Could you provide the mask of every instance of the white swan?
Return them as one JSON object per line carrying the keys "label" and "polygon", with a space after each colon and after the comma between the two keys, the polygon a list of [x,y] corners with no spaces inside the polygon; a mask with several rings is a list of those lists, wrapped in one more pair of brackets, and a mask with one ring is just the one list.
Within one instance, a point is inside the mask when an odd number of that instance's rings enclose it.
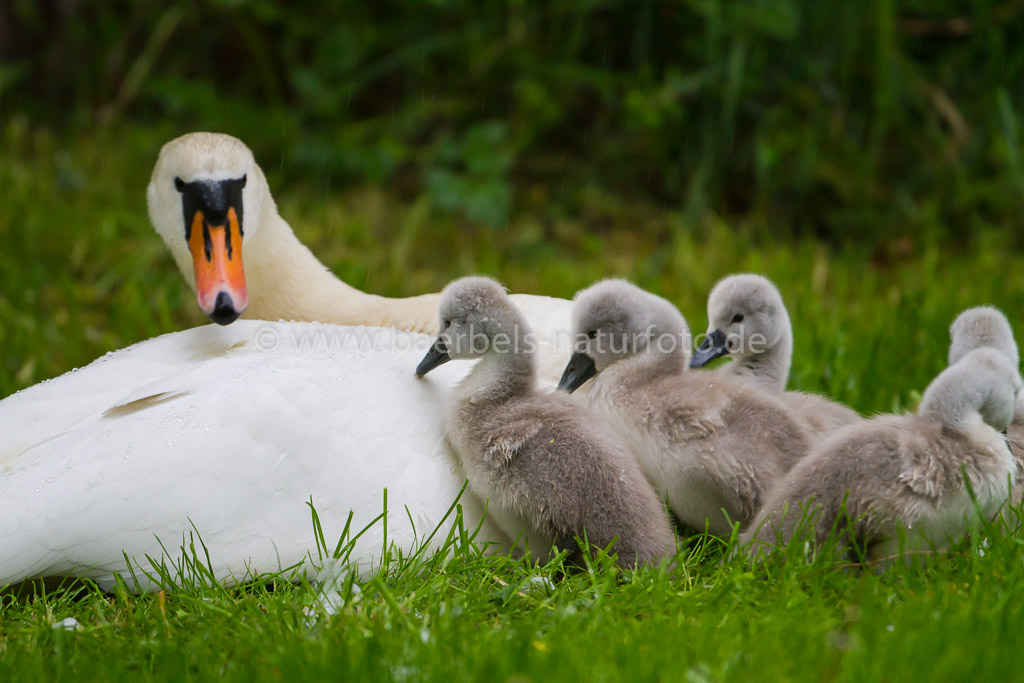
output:
{"label": "white swan", "polygon": [[[168,246],[188,284],[195,290],[200,307],[215,323],[228,324],[244,313],[249,318],[388,327],[436,335],[439,293],[406,298],[389,298],[365,293],[339,280],[300,242],[286,221],[281,218],[263,173],[246,145],[232,136],[210,133],[191,133],[167,143],[161,151],[146,192],[151,222]],[[544,296],[515,294],[511,298],[536,335],[539,376],[544,383],[554,387],[570,355],[569,328],[571,301]]]}
{"label": "white swan", "polygon": [[[143,567],[169,549],[172,556],[193,528],[202,534],[218,577],[240,579],[250,572],[276,571],[299,562],[314,545],[307,501],[312,499],[330,534],[340,532],[350,511],[357,530],[383,511],[383,489],[388,488],[388,541],[408,552],[442,520],[465,481],[443,435],[443,396],[466,372],[454,367],[426,384],[413,378],[416,361],[433,338],[393,329],[434,331],[438,295],[395,300],[363,294],[336,279],[302,246],[277,211],[263,175],[246,146],[227,135],[193,134],[168,143],[161,152],[147,194],[151,217],[208,316],[224,325],[243,312],[258,316],[384,326],[359,328],[297,323],[246,321],[224,328],[211,326],[163,336],[110,354],[88,366],[0,401],[0,585],[40,576],[72,575],[93,578],[106,587],[129,570],[125,555]],[[570,303],[545,297],[516,296],[533,326],[554,340],[567,333]],[[361,569],[372,566],[381,549],[383,524],[364,535],[351,557]],[[553,385],[568,355],[542,343],[543,371]],[[517,531],[484,523],[479,539],[506,547]],[[462,497],[468,526],[481,523],[482,506],[469,495]],[[320,339],[325,352],[308,349],[310,339]],[[358,345],[368,337],[378,340],[371,351]]]}
{"label": "white swan", "polygon": [[[314,324],[241,321],[228,327],[206,326],[149,340],[106,356],[80,370],[33,387],[0,402],[0,585],[42,576],[89,577],[109,588],[116,574],[129,575],[124,554],[149,571],[149,559],[175,561],[194,528],[203,537],[217,578],[238,581],[251,572],[272,572],[299,563],[315,545],[308,501],[312,500],[332,544],[353,512],[352,531],[360,530],[384,510],[383,489],[388,488],[388,542],[409,553],[439,525],[465,480],[444,440],[441,406],[466,371],[456,365],[441,370],[434,381],[418,381],[412,371],[432,339],[399,331]],[[359,541],[351,558],[361,570],[371,569],[381,552],[386,527],[378,522]],[[482,508],[471,495],[462,496],[466,525],[480,524]],[[478,539],[507,546],[508,536],[487,522]],[[60,412],[69,403],[89,408],[47,420],[35,409],[46,406]]]}

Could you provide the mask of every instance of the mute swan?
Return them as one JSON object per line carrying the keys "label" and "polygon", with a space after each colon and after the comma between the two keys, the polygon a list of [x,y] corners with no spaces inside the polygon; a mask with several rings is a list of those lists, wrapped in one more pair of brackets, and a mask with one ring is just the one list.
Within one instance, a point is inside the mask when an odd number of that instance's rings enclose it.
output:
{"label": "mute swan", "polygon": [[[320,513],[335,523],[352,509],[357,526],[381,512],[385,486],[391,502],[389,539],[408,552],[413,546],[413,532],[400,506],[408,504],[422,536],[448,507],[465,481],[438,425],[438,401],[408,377],[407,347],[430,339],[396,331],[391,349],[380,347],[371,357],[351,344],[384,330],[249,322],[227,332],[204,328],[160,337],[107,356],[90,365],[0,401],[0,584],[46,574],[72,573],[110,583],[113,572],[125,571],[122,549],[137,561],[161,554],[157,536],[173,552],[192,520],[210,545],[217,575],[236,577],[247,568],[270,572],[300,560],[299,550],[312,547],[305,501],[312,495]],[[198,133],[169,142],[162,150],[146,193],[152,222],[170,249],[204,312],[221,325],[233,322],[242,312],[264,317],[389,326],[409,330],[435,330],[437,295],[395,300],[363,294],[334,278],[299,241],[279,216],[262,172],[243,143],[228,136]],[[559,299],[516,297],[532,314],[535,325],[555,337],[560,324],[567,327],[569,304]],[[334,340],[334,355],[308,354],[289,342],[315,334]],[[370,532],[352,555],[359,566],[370,565],[379,549],[379,532]],[[178,418],[204,424],[202,432],[186,431],[185,443],[165,437]],[[463,501],[470,526],[480,522],[480,505],[468,494]],[[480,539],[507,545],[509,539],[488,521]],[[549,374],[552,385],[563,361],[552,350]],[[439,378],[450,386],[462,373],[452,369]],[[238,480],[226,485],[227,473],[236,470]],[[282,486],[275,498],[266,491]],[[237,401],[238,411],[223,410]]]}
{"label": "mute swan", "polygon": [[709,331],[702,344],[691,360],[691,367],[702,367],[721,356],[730,355],[734,357],[720,372],[748,379],[767,391],[779,396],[784,406],[819,437],[846,425],[861,421],[861,416],[851,409],[819,395],[785,390],[792,359],[793,340],[791,323],[780,293],[771,281],[759,275],[742,274],[727,277],[716,284],[708,298]]}
{"label": "mute swan", "polygon": [[[1002,433],[1013,419],[1016,396],[1024,385],[1016,368],[1004,354],[987,347],[970,352],[939,375],[927,389],[917,415],[882,416],[842,429],[823,442],[772,489],[763,509],[742,539],[756,558],[774,543],[786,543],[796,535],[804,508],[810,508],[814,515],[809,518],[811,537],[820,544],[835,527],[847,542],[864,544],[872,557],[887,557],[904,550],[933,547],[941,549],[968,530],[966,519],[974,516],[976,510],[989,517],[1005,502],[1016,474],[1016,464]],[[848,519],[840,516],[844,502]],[[964,477],[970,482],[970,492],[965,485]]]}
{"label": "mute swan", "polygon": [[572,328],[578,345],[559,386],[572,392],[593,376],[588,402],[624,439],[647,478],[667,499],[672,510],[686,525],[718,535],[729,535],[735,521],[744,526],[754,517],[770,485],[807,454],[808,444],[804,431],[775,398],[745,382],[730,377],[686,370],[691,338],[685,320],[671,303],[622,280],[606,280],[576,294]]}
{"label": "mute swan", "polygon": [[[388,488],[387,541],[409,553],[435,529],[460,491],[465,479],[445,442],[440,409],[464,371],[446,367],[434,384],[415,381],[410,370],[432,341],[426,336],[376,328],[348,328],[316,324],[242,321],[228,327],[210,325],[155,338],[111,354],[82,369],[0,400],[0,585],[42,576],[89,577],[109,589],[116,573],[128,575],[123,553],[148,570],[147,556],[175,561],[194,526],[209,550],[214,571],[219,579],[242,580],[249,570],[269,573],[298,563],[315,545],[308,502],[311,498],[329,539],[336,540],[352,510],[354,533],[383,512],[383,488]],[[368,570],[380,556],[385,526],[378,522],[359,541],[351,557],[360,570]],[[60,427],[21,406],[61,408],[69,402],[69,394],[90,405]],[[472,495],[462,495],[467,525],[480,524],[482,508]],[[478,538],[507,548],[509,538],[488,520]]]}
{"label": "mute swan", "polygon": [[[279,214],[264,175],[247,146],[232,136],[210,133],[192,133],[168,142],[161,150],[146,192],[151,223],[166,243],[189,286],[196,291],[199,306],[215,323],[228,324],[244,313],[249,318],[388,327],[436,335],[438,293],[398,299],[366,294],[336,278],[300,241]],[[567,339],[571,303],[567,300],[535,295],[512,295],[512,299],[536,332],[541,379],[554,386],[569,354]]]}
{"label": "mute swan", "polygon": [[621,442],[598,425],[597,420],[564,394],[540,392],[536,387],[529,327],[500,285],[489,278],[471,277],[451,282],[441,295],[440,314],[443,331],[415,371],[420,377],[452,359],[481,359],[454,391],[450,431],[472,488],[481,499],[489,499],[491,515],[511,520],[505,530],[529,528],[534,552],[544,552],[555,544],[570,550],[570,556],[578,560],[575,537],[585,537],[600,549],[615,541],[615,550],[624,566],[655,562],[674,553],[674,539],[663,506]]}

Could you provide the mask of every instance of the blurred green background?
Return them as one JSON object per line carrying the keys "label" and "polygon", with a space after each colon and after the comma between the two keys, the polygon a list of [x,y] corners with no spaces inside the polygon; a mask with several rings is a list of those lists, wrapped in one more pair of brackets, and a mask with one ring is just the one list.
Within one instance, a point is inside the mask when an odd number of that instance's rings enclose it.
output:
{"label": "blurred green background", "polygon": [[704,296],[717,278],[736,270],[760,270],[779,281],[798,327],[794,385],[829,392],[866,411],[900,407],[941,367],[946,326],[960,306],[995,302],[1013,314],[1024,309],[1024,283],[1017,285],[1024,213],[1024,1],[878,0],[719,0],[294,2],[259,0],[152,1],[6,0],[0,4],[0,281],[0,396],[134,341],[203,321],[145,217],[144,188],[161,143],[193,129],[217,130],[239,136],[255,151],[287,220],[334,271],[353,285],[392,296],[436,290],[452,277],[476,271],[498,275],[514,289],[566,297],[602,275],[624,275],[678,303],[695,329],[704,329]]}

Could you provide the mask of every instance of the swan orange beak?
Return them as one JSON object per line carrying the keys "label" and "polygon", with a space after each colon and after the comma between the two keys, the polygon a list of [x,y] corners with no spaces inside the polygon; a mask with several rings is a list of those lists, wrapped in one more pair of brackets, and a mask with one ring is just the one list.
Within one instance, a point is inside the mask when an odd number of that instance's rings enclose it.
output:
{"label": "swan orange beak", "polygon": [[242,235],[235,207],[230,207],[224,225],[210,225],[203,211],[197,210],[192,219],[188,242],[194,266],[197,299],[199,307],[212,321],[222,325],[230,324],[242,314],[249,303],[242,258]]}
{"label": "swan orange beak", "polygon": [[234,322],[247,308],[248,296],[242,259],[243,225],[243,190],[247,179],[244,174],[241,178],[222,180],[197,180],[187,183],[180,178],[175,177],[175,186],[181,194],[186,240],[193,261],[197,301],[200,309],[214,322],[224,326]]}

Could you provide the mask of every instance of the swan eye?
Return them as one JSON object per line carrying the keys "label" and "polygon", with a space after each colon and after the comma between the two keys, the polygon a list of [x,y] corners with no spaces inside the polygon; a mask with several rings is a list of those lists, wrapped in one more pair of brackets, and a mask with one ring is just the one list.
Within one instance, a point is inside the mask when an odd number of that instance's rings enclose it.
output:
{"label": "swan eye", "polygon": [[733,318],[731,322],[732,324],[736,324],[741,323],[744,321],[744,315],[740,314],[736,314]]}
{"label": "swan eye", "polygon": [[186,187],[186,183],[179,177],[175,177],[174,182],[175,188],[180,192],[184,192]]}

